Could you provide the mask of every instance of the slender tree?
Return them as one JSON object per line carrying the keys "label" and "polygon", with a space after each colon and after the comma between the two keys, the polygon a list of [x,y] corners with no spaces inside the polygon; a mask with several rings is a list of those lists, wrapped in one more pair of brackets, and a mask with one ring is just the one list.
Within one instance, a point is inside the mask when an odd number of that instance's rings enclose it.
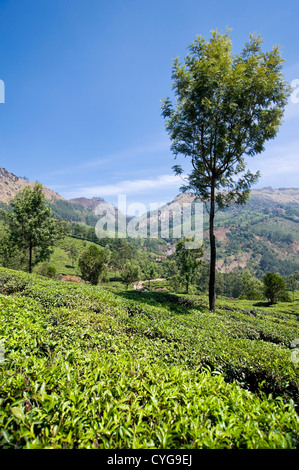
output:
{"label": "slender tree", "polygon": [[[176,245],[175,258],[177,265],[179,274],[178,278],[179,278],[181,284],[185,285],[186,290],[186,294],[188,294],[190,285],[194,284],[197,279],[199,275],[199,269],[204,252],[203,244],[200,248],[194,249],[189,249],[185,247],[185,239],[180,239]],[[186,241],[191,241],[190,239],[186,239]]]}
{"label": "slender tree", "polygon": [[299,273],[297,272],[295,272],[287,277],[286,282],[288,289],[290,289],[292,293],[293,301],[294,303],[295,295],[295,291],[297,290],[299,278]]}
{"label": "slender tree", "polygon": [[5,213],[5,219],[8,224],[10,240],[14,247],[28,254],[28,269],[31,274],[34,264],[49,259],[55,241],[63,237],[67,231],[66,223],[56,219],[44,195],[41,183],[36,183],[32,188],[29,186],[18,192],[11,203],[12,211]]}
{"label": "slender tree", "polygon": [[69,248],[69,252],[68,254],[72,262],[72,267],[74,267],[74,263],[77,259],[79,255],[79,251],[77,245],[74,243],[72,243]]}
{"label": "slender tree", "polygon": [[[174,105],[169,98],[162,100],[162,112],[172,144],[171,149],[175,156],[181,155],[190,159],[192,167],[182,188],[183,191],[192,191],[205,202],[209,215],[210,260],[209,291],[209,309],[215,311],[215,289],[216,243],[214,229],[214,218],[217,210],[228,206],[232,203],[245,204],[250,195],[251,185],[257,181],[260,172],[252,173],[246,169],[245,156],[251,157],[262,152],[266,141],[275,137],[280,126],[290,89],[283,77],[281,70],[283,60],[277,45],[269,52],[262,52],[262,37],[252,35],[239,55],[232,54],[232,43],[228,30],[225,35],[213,30],[211,39],[207,41],[199,35],[189,47],[189,53],[182,65],[177,57],[173,63],[172,75],[175,100]],[[182,165],[174,165],[175,174],[183,174]]]}

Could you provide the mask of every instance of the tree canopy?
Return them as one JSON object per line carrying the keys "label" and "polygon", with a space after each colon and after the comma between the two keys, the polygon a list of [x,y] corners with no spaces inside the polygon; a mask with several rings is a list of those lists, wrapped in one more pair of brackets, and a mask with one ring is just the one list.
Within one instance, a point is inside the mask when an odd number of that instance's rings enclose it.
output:
{"label": "tree canopy", "polygon": [[82,275],[82,279],[89,282],[94,285],[97,285],[99,280],[100,275],[103,270],[105,266],[106,258],[106,253],[104,248],[95,245],[91,245],[81,253],[79,258],[78,265]]}
{"label": "tree canopy", "polygon": [[275,303],[281,296],[286,290],[286,283],[284,279],[277,273],[267,273],[267,274],[263,276],[264,290],[265,297],[268,299],[271,304]]}

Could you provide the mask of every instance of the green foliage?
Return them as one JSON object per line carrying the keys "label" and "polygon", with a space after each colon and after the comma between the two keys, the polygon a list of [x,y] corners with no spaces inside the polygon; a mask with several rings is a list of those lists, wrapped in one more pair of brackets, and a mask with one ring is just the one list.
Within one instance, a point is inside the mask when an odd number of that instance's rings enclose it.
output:
{"label": "green foliage", "polygon": [[8,228],[0,225],[0,264],[4,267],[14,269],[25,269],[27,260],[25,254],[21,251],[16,249],[16,247],[11,238]]}
{"label": "green foliage", "polygon": [[157,268],[156,263],[148,261],[143,264],[143,268],[142,269],[144,274],[145,280],[148,280],[148,286],[150,289],[151,284],[151,280],[156,278],[157,276]]}
{"label": "green foliage", "polygon": [[74,262],[78,259],[79,253],[79,251],[77,245],[74,243],[72,243],[69,248],[69,256],[72,262],[72,266],[74,267]]}
{"label": "green foliage", "polygon": [[56,278],[57,274],[56,268],[54,266],[50,265],[47,263],[43,263],[38,267],[37,272],[37,273],[43,276],[50,278]]}
{"label": "green foliage", "polygon": [[169,259],[169,258],[165,260],[163,268],[164,268],[165,275],[168,277],[171,277],[177,274],[178,270],[176,261],[173,259]]}
{"label": "green foliage", "polygon": [[0,365],[0,446],[4,448],[110,449],[125,448],[207,448],[296,448],[299,444],[299,422],[294,402],[299,403],[298,367],[290,361],[290,345],[299,332],[296,317],[270,309],[266,311],[256,308],[254,315],[222,304],[215,315],[208,311],[201,298],[150,292],[146,293],[128,292],[115,294],[99,287],[64,283],[1,268],[0,274],[0,337],[4,338],[5,360]]}
{"label": "green foliage", "polygon": [[[250,184],[256,180],[256,176],[248,172],[238,181],[233,180],[234,175],[244,172],[245,168],[244,154],[252,156],[263,151],[265,141],[275,137],[282,120],[283,112],[291,89],[284,79],[281,70],[283,60],[278,47],[274,46],[271,52],[263,52],[261,46],[263,41],[260,36],[251,36],[240,55],[233,55],[231,39],[227,33],[222,35],[217,31],[213,31],[209,42],[199,35],[191,44],[183,66],[177,57],[173,62],[173,72],[174,88],[177,100],[174,107],[169,99],[163,100],[163,115],[166,120],[166,127],[173,142],[172,149],[175,155],[183,155],[191,158],[194,169],[189,177],[189,188],[193,189],[206,200],[210,200],[209,188],[213,179],[217,189],[230,187],[227,193],[219,193],[216,198],[221,208],[234,202],[245,202]],[[182,168],[175,168],[180,172]]]}
{"label": "green foliage", "polygon": [[257,279],[252,276],[248,270],[242,274],[242,292],[241,297],[250,300],[258,300],[263,299],[264,295],[263,288],[263,283]]}
{"label": "green foliage", "polygon": [[285,294],[286,288],[286,283],[284,279],[276,273],[269,273],[264,276],[263,275],[264,291],[265,296],[269,301],[272,305],[275,302]]}
{"label": "green foliage", "polygon": [[32,189],[29,186],[18,192],[11,203],[12,211],[6,212],[5,219],[9,227],[9,237],[10,243],[18,249],[22,250],[28,254],[28,265],[30,273],[34,264],[49,259],[54,243],[66,233],[66,226],[64,222],[59,222],[54,216],[46,201],[41,184],[36,183]]}
{"label": "green foliage", "polygon": [[178,270],[179,280],[180,284],[186,285],[185,286],[187,294],[190,286],[195,283],[198,277],[199,268],[204,251],[203,245],[198,248],[189,248],[187,243],[194,243],[194,240],[186,238],[187,239],[182,239],[176,244],[175,259],[177,266]]}
{"label": "green foliage", "polygon": [[136,262],[132,261],[127,261],[124,266],[121,272],[121,279],[124,284],[125,284],[127,289],[128,289],[129,285],[140,280],[141,276],[141,274],[139,266]]}
{"label": "green foliage", "polygon": [[94,285],[97,285],[102,270],[103,270],[106,260],[106,254],[104,249],[95,245],[90,245],[86,250],[82,252],[79,258],[78,264],[81,271],[82,279],[87,281]]}
{"label": "green foliage", "polygon": [[86,209],[80,204],[72,203],[65,200],[58,199],[50,205],[56,217],[62,220],[77,223],[75,222],[83,223],[90,226],[95,226],[98,218],[92,211]]}
{"label": "green foliage", "polygon": [[287,277],[286,283],[288,288],[290,289],[293,295],[293,303],[294,301],[294,296],[295,292],[297,289],[298,288],[299,274],[298,272],[295,272]]}
{"label": "green foliage", "polygon": [[[182,191],[192,191],[207,204],[209,212],[210,260],[209,301],[210,310],[215,311],[215,290],[216,246],[214,230],[214,220],[217,209],[227,207],[233,203],[243,205],[249,199],[251,185],[256,182],[259,176],[259,171],[255,174],[246,169],[245,155],[253,156],[262,152],[266,141],[275,137],[280,126],[290,89],[283,77],[281,70],[283,61],[278,46],[273,47],[270,52],[262,52],[262,37],[251,35],[240,55],[232,54],[232,42],[228,32],[222,35],[217,31],[212,31],[212,38],[208,41],[198,35],[189,47],[189,52],[182,65],[177,57],[173,62],[172,77],[176,101],[173,105],[169,98],[163,100],[162,112],[172,144],[171,149],[176,157],[180,155],[190,159],[193,168],[187,177],[187,184],[182,187]],[[173,167],[175,174],[183,174],[183,168],[178,164]]]}
{"label": "green foliage", "polygon": [[169,286],[171,291],[178,293],[183,289],[181,276],[179,274],[175,274],[170,278],[169,282]]}

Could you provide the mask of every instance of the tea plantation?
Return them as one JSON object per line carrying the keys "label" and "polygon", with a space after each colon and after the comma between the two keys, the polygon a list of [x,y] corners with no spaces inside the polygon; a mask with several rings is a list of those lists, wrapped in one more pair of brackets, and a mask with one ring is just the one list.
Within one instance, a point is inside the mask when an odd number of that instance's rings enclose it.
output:
{"label": "tea plantation", "polygon": [[288,448],[299,448],[299,419],[297,414],[299,402],[299,363],[291,359],[293,341],[299,338],[298,314],[282,312],[278,306],[249,308],[224,301],[218,302],[216,313],[208,312],[205,297],[167,294],[155,292],[127,292],[45,279],[38,276],[0,268],[0,334],[3,356],[0,362],[0,446],[4,448],[100,448],[141,448],[219,448]]}

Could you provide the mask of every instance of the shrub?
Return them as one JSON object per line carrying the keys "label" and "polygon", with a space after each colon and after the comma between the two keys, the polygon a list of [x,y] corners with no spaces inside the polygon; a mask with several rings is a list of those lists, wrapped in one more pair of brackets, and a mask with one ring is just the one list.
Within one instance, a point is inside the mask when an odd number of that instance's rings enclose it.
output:
{"label": "shrub", "polygon": [[101,272],[105,265],[106,257],[106,253],[104,248],[94,245],[90,245],[86,250],[82,252],[79,258],[78,265],[82,275],[82,279],[89,282],[93,285],[95,285],[98,283]]}
{"label": "shrub", "polygon": [[286,283],[284,279],[276,273],[269,273],[263,276],[264,290],[264,294],[271,304],[275,303],[284,294],[286,290]]}
{"label": "shrub", "polygon": [[126,262],[122,271],[121,272],[121,277],[122,281],[126,286],[127,290],[131,283],[137,282],[140,279],[141,275],[140,269],[136,262],[131,261],[127,261],[129,262]]}
{"label": "shrub", "polygon": [[37,270],[37,273],[45,277],[52,278],[56,278],[57,276],[57,272],[55,267],[48,264],[48,263],[44,263],[40,265]]}

